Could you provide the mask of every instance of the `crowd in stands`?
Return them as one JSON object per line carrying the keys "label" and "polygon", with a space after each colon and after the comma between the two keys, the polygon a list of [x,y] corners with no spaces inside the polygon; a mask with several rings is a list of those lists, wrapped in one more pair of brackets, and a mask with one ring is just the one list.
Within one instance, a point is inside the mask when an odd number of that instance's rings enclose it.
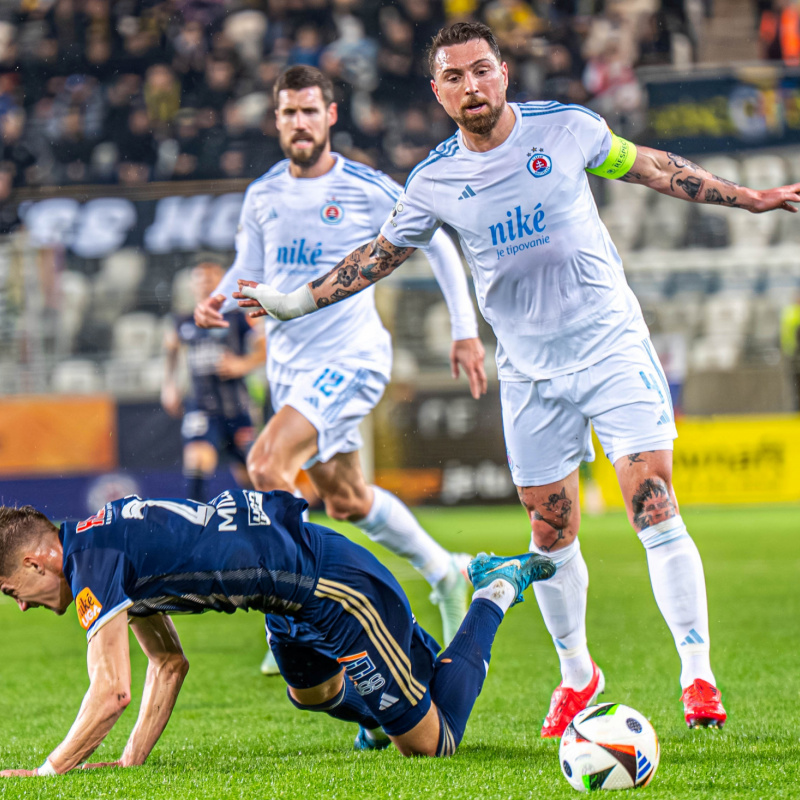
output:
{"label": "crowd in stands", "polygon": [[318,65],[336,80],[340,114],[334,148],[400,177],[452,132],[452,125],[431,94],[423,58],[427,42],[441,25],[458,19],[479,18],[493,27],[511,71],[510,99],[523,101],[544,98],[591,105],[620,130],[642,104],[634,67],[672,61],[676,37],[691,42],[692,30],[681,0],[291,0],[24,0],[0,5],[0,188],[101,183],[131,185],[154,181],[257,177],[281,157],[272,112],[271,87],[282,68],[294,64]]}

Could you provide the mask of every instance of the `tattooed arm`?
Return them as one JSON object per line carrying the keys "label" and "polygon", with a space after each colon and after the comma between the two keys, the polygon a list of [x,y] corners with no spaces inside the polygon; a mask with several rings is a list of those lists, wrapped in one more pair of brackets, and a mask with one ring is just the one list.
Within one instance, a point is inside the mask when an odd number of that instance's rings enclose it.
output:
{"label": "tattooed arm", "polygon": [[789,204],[800,202],[800,183],[762,191],[751,189],[715,176],[700,166],[676,154],[645,147],[637,147],[637,156],[630,170],[620,180],[645,185],[662,193],[693,202],[712,204],[745,209],[753,213],[779,209],[795,212],[799,209]]}
{"label": "tattooed arm", "polygon": [[267,285],[243,280],[239,281],[240,291],[233,294],[241,307],[251,309],[249,316],[256,317],[268,315],[280,320],[293,319],[342,300],[364,289],[390,274],[412,254],[416,248],[408,247],[404,248],[393,245],[380,234],[376,239],[358,248],[339,262],[330,272],[290,293],[284,295]]}

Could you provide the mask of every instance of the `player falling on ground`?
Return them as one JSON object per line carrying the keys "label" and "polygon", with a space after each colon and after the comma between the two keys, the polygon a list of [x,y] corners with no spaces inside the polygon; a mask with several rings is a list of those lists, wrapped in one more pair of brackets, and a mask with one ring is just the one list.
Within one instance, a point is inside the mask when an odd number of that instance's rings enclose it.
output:
{"label": "player falling on ground", "polygon": [[353,295],[391,273],[445,222],[456,231],[473,274],[480,309],[496,333],[504,429],[512,475],[532,525],[531,551],[549,554],[559,568],[554,579],[535,585],[535,593],[561,662],[562,682],[555,692],[541,735],[557,738],[578,711],[591,703],[604,688],[604,678],[587,650],[585,620],[588,574],[579,546],[578,466],[593,457],[590,434],[592,425],[616,470],[630,521],[645,548],[654,595],[680,653],[682,698],[688,725],[722,725],[726,718],[709,660],[709,631],[705,584],[700,555],[682,520],[672,484],[672,446],[677,435],[668,387],[636,299],[625,280],[621,262],[593,201],[585,171],[642,185],[685,200],[743,208],[757,213],[778,208],[794,212],[800,184],[760,192],[722,180],[681,156],[635,145],[614,135],[600,117],[584,107],[550,102],[506,103],[508,72],[490,29],[479,23],[457,23],[437,33],[429,53],[433,92],[460,129],[412,171],[403,193],[377,239],[352,252],[330,272],[286,296],[268,286],[242,288],[243,306],[261,306],[274,317],[291,320]]}
{"label": "player falling on ground", "polygon": [[306,503],[285,492],[264,494],[251,490],[225,491],[209,504],[183,500],[145,500],[132,496],[109,503],[87,520],[56,527],[34,508],[0,508],[0,591],[14,599],[22,611],[42,605],[62,615],[74,600],[79,621],[87,633],[90,686],[71,731],[38,770],[5,770],[2,777],[62,774],[80,765],[93,753],[131,700],[128,622],[149,661],[138,719],[119,761],[91,766],[129,766],[143,764],[167,723],[189,666],[168,613],[249,610],[264,612],[290,701],[299,708],[360,724],[356,749],[378,749],[393,742],[404,755],[446,756],[454,754],[488,670],[492,642],[504,614],[532,581],[551,576],[556,568],[550,560],[532,553],[508,558],[481,555],[469,564],[476,592],[455,638],[437,660],[438,644],[414,620],[407,598],[393,576],[370,553],[327,528],[302,521]]}
{"label": "player falling on ground", "polygon": [[[246,469],[247,454],[255,437],[249,407],[250,399],[243,377],[265,362],[265,345],[262,325],[252,326],[241,312],[225,314],[226,328],[206,329],[197,326],[191,315],[175,317],[173,328],[165,334],[166,370],[161,395],[162,406],[171,415],[177,417],[183,414],[181,433],[183,440],[183,471],[187,485],[187,497],[202,501],[209,499],[207,484],[215,473],[221,450],[231,457],[231,470],[240,486],[252,487]],[[191,283],[196,302],[206,298],[226,273],[219,263],[203,261],[191,270]],[[191,383],[190,392],[185,402],[178,384],[178,361],[181,348],[186,350]]]}
{"label": "player falling on ground", "polygon": [[[465,612],[467,584],[461,573],[466,558],[453,557],[425,532],[405,505],[394,495],[365,481],[358,454],[363,442],[357,427],[379,401],[390,378],[392,356],[390,335],[380,322],[371,289],[353,303],[312,319],[267,323],[268,353],[267,372],[274,415],[256,440],[247,462],[253,485],[260,490],[294,490],[297,473],[304,467],[330,518],[351,521],[369,537],[410,562],[429,581],[442,616],[445,644],[451,640]],[[384,174],[330,152],[330,129],[338,117],[330,79],[314,68],[296,65],[283,73],[275,84],[274,95],[280,144],[287,157],[248,188],[241,216],[235,261],[214,295],[196,307],[195,320],[205,328],[225,324],[220,313],[237,305],[231,297],[240,279],[271,282],[286,292],[304,285],[355,247],[375,237],[402,189]],[[453,339],[451,361],[454,378],[463,367],[475,399],[486,391],[482,346],[477,336],[477,323],[460,257],[450,237],[440,231],[425,250],[450,310]],[[261,669],[266,673],[277,672],[268,654]]]}

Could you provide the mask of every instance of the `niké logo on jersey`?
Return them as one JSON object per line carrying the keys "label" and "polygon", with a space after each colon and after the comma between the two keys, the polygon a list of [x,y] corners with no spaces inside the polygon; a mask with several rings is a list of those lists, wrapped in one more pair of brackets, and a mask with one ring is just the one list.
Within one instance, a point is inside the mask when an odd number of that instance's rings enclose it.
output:
{"label": "nik\u00e9 logo on jersey", "polygon": [[542,208],[542,204],[538,203],[534,208],[532,213],[523,215],[521,206],[516,206],[513,211],[506,211],[507,219],[489,226],[493,245],[504,244],[508,241],[512,242],[519,239],[543,233],[546,227],[545,218],[545,212]]}
{"label": "nik\u00e9 logo on jersey", "polygon": [[298,240],[292,240],[292,246],[278,247],[277,258],[277,262],[280,264],[316,265],[323,252],[321,242],[317,242],[315,247],[307,246],[305,238]]}

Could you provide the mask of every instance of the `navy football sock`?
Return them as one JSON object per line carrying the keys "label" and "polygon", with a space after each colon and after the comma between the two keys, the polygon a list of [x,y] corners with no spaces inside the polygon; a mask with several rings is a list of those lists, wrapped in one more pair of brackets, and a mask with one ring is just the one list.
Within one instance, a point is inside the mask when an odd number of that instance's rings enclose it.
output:
{"label": "navy football sock", "polygon": [[333,698],[325,703],[314,705],[304,705],[295,700],[287,689],[287,694],[291,702],[299,709],[326,713],[330,716],[346,722],[355,722],[364,727],[371,730],[380,727],[380,723],[375,719],[368,707],[349,679],[345,679],[341,691]]}
{"label": "navy football sock", "polygon": [[462,739],[470,713],[481,690],[487,673],[491,649],[498,628],[504,616],[499,607],[489,600],[474,599],[454,639],[437,660],[430,685],[431,697],[439,712],[440,731],[437,755],[441,756],[452,755]]}

